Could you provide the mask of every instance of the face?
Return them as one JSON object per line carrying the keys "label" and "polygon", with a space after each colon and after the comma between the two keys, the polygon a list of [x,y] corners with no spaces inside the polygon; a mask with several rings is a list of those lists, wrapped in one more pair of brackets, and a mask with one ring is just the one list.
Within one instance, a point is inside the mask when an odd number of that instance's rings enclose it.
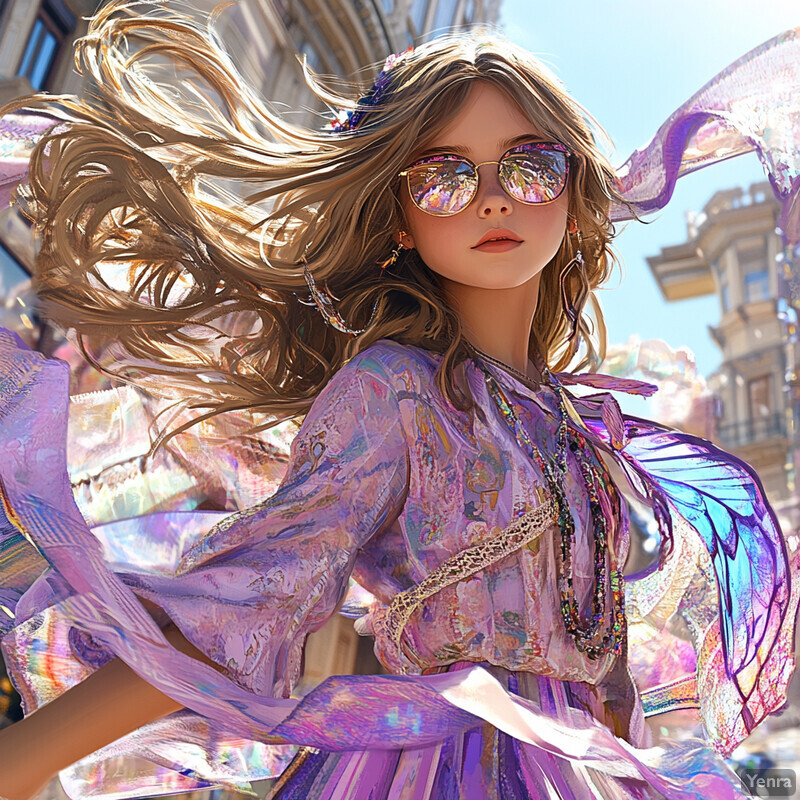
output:
{"label": "face", "polygon": [[[433,216],[419,209],[410,199],[406,180],[401,181],[401,203],[405,214],[407,235],[401,240],[405,246],[416,248],[425,263],[440,276],[445,290],[458,284],[479,289],[511,289],[536,280],[545,266],[557,252],[567,229],[568,187],[555,200],[542,205],[528,205],[512,198],[501,186],[496,163],[478,167],[479,179],[477,194],[465,208],[451,216]],[[487,82],[476,81],[459,111],[448,125],[415,156],[414,161],[426,154],[429,148],[447,147],[447,152],[465,156],[475,164],[498,159],[511,147],[508,141],[530,134],[530,141],[553,140],[540,134],[505,93]],[[476,246],[486,234],[501,228],[520,243]]]}

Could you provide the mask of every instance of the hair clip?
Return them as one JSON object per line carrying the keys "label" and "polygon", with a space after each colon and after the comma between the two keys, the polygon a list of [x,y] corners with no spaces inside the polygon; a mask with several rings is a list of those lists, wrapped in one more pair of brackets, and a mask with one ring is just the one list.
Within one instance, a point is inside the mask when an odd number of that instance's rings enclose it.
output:
{"label": "hair clip", "polygon": [[414,47],[409,47],[403,52],[391,54],[385,61],[383,67],[375,81],[367,92],[358,99],[355,110],[341,109],[331,123],[333,130],[338,133],[355,130],[363,120],[366,110],[379,104],[385,93],[390,83],[390,73],[393,68],[413,53]]}

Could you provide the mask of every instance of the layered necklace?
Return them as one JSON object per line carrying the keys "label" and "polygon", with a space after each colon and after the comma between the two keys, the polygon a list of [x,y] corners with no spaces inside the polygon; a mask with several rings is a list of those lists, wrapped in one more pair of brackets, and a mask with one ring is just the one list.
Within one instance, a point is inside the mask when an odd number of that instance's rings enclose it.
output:
{"label": "layered necklace", "polygon": [[488,354],[471,344],[467,346],[476,354],[484,360],[494,364],[504,370],[512,374],[527,386],[531,387],[539,382],[531,378],[523,372]]}
{"label": "layered necklace", "polygon": [[[566,630],[573,639],[578,650],[591,660],[596,660],[608,653],[621,654],[625,638],[624,581],[621,571],[609,565],[608,571],[613,597],[612,617],[598,642],[598,634],[606,622],[605,601],[607,580],[608,524],[600,502],[599,489],[601,485],[613,492],[613,484],[600,459],[594,457],[584,435],[568,428],[566,402],[563,389],[546,368],[542,369],[542,378],[553,390],[558,400],[557,452],[545,458],[522,424],[508,397],[492,374],[481,361],[475,360],[484,376],[489,392],[509,429],[522,449],[540,469],[557,508],[561,540],[558,582],[561,599],[560,609]],[[580,468],[587,489],[595,540],[594,557],[595,589],[590,620],[583,620],[575,596],[573,583],[572,552],[575,541],[575,524],[566,495],[567,451],[572,452]],[[529,385],[533,381],[523,373],[471,346],[473,351],[482,358],[513,374]]]}

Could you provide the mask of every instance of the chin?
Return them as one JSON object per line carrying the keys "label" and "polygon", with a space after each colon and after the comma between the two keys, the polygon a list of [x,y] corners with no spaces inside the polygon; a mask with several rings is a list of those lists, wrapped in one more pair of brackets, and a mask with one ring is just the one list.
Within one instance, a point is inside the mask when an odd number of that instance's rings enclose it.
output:
{"label": "chin", "polygon": [[538,272],[531,273],[527,272],[524,274],[519,274],[511,276],[499,276],[501,275],[489,276],[485,275],[471,279],[462,276],[461,279],[455,278],[446,278],[451,283],[466,286],[476,289],[502,291],[506,291],[520,288],[535,278]]}
{"label": "chin", "polygon": [[545,265],[532,269],[530,262],[521,265],[505,264],[491,264],[484,266],[477,272],[473,272],[474,280],[464,281],[477,288],[494,289],[512,289],[525,285],[543,272]]}
{"label": "chin", "polygon": [[514,253],[496,253],[492,254],[480,253],[470,253],[470,260],[459,269],[452,269],[451,263],[439,267],[427,265],[442,281],[478,289],[493,290],[509,290],[521,287],[533,279],[543,271],[549,260],[542,261],[539,268],[532,268],[531,264],[538,264],[541,260]]}

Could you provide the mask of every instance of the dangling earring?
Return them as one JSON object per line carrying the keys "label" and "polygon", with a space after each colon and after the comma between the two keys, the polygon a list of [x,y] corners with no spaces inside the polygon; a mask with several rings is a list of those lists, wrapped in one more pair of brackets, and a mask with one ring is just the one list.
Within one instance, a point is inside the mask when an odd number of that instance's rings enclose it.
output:
{"label": "dangling earring", "polygon": [[[575,218],[570,216],[570,224],[568,228],[568,233],[577,235],[578,243],[577,249],[573,257],[562,269],[560,273],[560,286],[564,311],[570,323],[569,339],[572,340],[576,335],[581,312],[589,295],[589,285],[584,266],[584,260],[581,248],[582,244],[582,238]],[[571,300],[567,292],[567,283],[572,269],[576,269],[580,284],[576,296]]]}
{"label": "dangling earring", "polygon": [[402,251],[408,249],[402,242],[402,238],[408,234],[404,231],[400,231],[398,235],[399,240],[397,245],[391,253],[388,259],[387,259],[380,264],[380,269],[383,271],[394,265],[397,261]]}

